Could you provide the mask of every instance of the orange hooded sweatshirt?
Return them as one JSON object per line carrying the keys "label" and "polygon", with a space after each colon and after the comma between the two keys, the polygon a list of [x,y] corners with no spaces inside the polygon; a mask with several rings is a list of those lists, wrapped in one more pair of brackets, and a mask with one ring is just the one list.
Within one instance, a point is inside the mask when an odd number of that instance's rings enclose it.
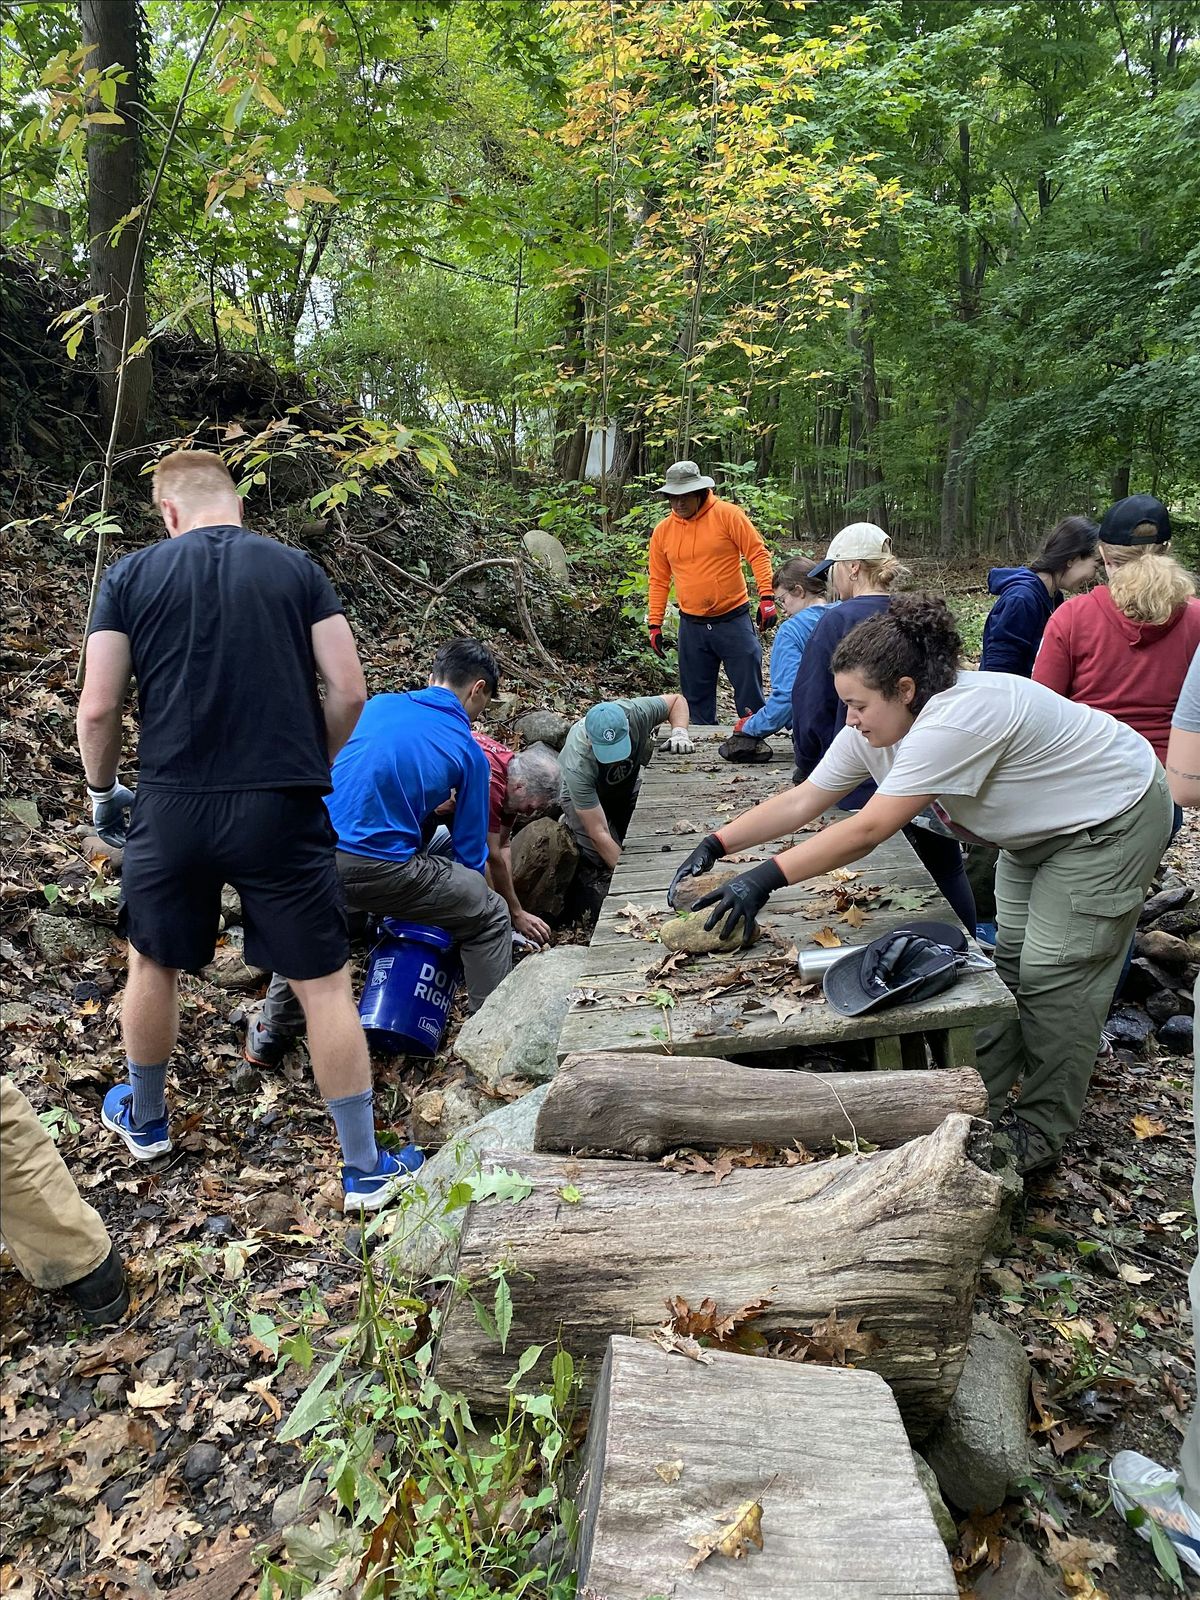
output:
{"label": "orange hooded sweatshirt", "polygon": [[648,549],[649,585],[648,620],[650,627],[662,626],[672,578],[680,611],[691,617],[714,617],[724,615],[749,602],[742,566],[743,558],[751,566],[760,598],[772,596],[773,580],[771,558],[759,533],[741,508],[710,495],[699,513],[687,520],[672,512],[654,528]]}

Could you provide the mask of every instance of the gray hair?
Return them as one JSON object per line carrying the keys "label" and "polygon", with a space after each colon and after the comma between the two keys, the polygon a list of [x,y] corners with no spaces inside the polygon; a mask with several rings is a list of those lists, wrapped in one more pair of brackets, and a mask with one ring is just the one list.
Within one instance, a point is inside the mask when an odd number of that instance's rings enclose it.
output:
{"label": "gray hair", "polygon": [[538,803],[539,807],[547,806],[559,799],[561,787],[561,771],[557,754],[546,744],[538,741],[514,755],[508,769],[508,779],[510,786],[515,782],[527,798]]}

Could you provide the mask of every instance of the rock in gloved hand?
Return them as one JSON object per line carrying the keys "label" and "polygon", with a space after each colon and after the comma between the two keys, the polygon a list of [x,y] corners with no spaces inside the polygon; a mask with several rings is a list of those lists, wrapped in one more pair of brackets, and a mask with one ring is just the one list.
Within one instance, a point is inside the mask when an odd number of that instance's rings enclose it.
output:
{"label": "rock in gloved hand", "polygon": [[731,952],[739,950],[758,937],[759,930],[755,929],[750,940],[744,940],[740,931],[729,939],[722,939],[719,929],[707,930],[704,925],[704,917],[699,914],[685,914],[668,921],[659,930],[659,940],[668,950],[695,953]]}
{"label": "rock in gloved hand", "polygon": [[681,879],[675,892],[674,909],[680,912],[689,912],[697,901],[705,895],[720,889],[737,874],[737,868],[730,867],[707,872],[698,876]]}

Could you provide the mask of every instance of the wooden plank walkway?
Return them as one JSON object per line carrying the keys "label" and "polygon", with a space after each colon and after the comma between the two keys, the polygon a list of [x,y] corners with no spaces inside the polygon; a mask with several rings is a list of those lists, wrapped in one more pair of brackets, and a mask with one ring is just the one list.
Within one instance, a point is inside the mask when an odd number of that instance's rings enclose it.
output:
{"label": "wooden plank walkway", "polygon": [[[734,1057],[857,1040],[872,1040],[875,1066],[926,1066],[926,1041],[936,1066],[973,1066],[975,1028],[1015,1014],[1015,1001],[993,971],[962,974],[952,989],[931,1000],[857,1018],[844,1017],[816,996],[799,996],[794,951],[821,948],[815,935],[828,926],[846,945],[861,944],[912,920],[956,920],[904,837],[900,834],[845,870],[858,875],[840,882],[826,877],[775,893],[759,921],[767,936],[745,952],[689,958],[688,963],[660,973],[668,953],[654,938],[654,929],[670,914],[665,896],[676,867],[706,833],[791,783],[791,741],[774,739],[775,760],[760,766],[735,766],[721,760],[716,747],[729,730],[699,730],[695,755],[678,757],[659,751],[646,771],[623,853],[591,941],[592,960],[560,1033],[559,1055],[607,1050]],[[863,897],[861,925],[852,926],[836,908],[839,891]],[[734,865],[750,864],[778,851],[779,843],[739,853]]]}

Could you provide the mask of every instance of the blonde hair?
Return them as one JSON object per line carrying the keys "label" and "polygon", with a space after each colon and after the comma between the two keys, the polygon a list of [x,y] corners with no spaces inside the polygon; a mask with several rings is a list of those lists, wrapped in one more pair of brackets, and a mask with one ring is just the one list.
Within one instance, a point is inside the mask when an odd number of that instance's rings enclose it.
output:
{"label": "blonde hair", "polygon": [[153,476],[153,494],[155,507],[160,507],[164,498],[182,501],[190,505],[196,505],[225,496],[237,497],[237,489],[229,470],[219,456],[211,452],[195,450],[177,450],[166,456],[158,463]]}
{"label": "blonde hair", "polygon": [[1169,545],[1163,544],[1142,548],[1102,544],[1101,549],[1109,575],[1109,591],[1114,605],[1133,622],[1160,625],[1165,623],[1197,593],[1194,579],[1169,552]]}
{"label": "blonde hair", "polygon": [[890,591],[894,588],[902,588],[912,576],[910,570],[894,557],[890,555],[880,560],[853,558],[859,568],[860,579],[870,587]]}

